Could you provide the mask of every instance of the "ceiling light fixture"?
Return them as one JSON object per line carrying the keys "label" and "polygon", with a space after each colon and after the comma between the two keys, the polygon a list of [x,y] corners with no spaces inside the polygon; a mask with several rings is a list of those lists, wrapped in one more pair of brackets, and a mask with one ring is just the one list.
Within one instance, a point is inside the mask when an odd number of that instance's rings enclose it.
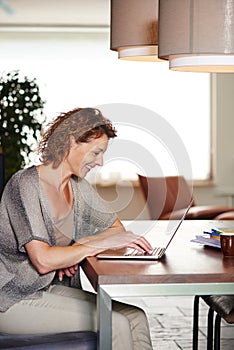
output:
{"label": "ceiling light fixture", "polygon": [[149,0],[145,1],[141,0],[111,0],[111,50],[118,51],[118,55],[119,59],[142,61],[161,61],[158,57],[158,0]]}
{"label": "ceiling light fixture", "polygon": [[169,67],[173,70],[184,71],[207,72],[234,72],[234,0],[159,0],[159,56],[160,58],[169,60]]}

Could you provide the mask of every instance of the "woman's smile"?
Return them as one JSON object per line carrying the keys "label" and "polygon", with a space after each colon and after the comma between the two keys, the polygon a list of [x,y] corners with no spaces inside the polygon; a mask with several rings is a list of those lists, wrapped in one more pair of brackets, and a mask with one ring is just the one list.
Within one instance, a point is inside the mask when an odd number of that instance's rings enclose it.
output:
{"label": "woman's smile", "polygon": [[100,137],[85,143],[76,143],[73,139],[70,149],[69,153],[66,159],[66,163],[68,166],[71,173],[82,178],[84,178],[88,172],[97,166],[103,166],[103,156],[108,146],[108,138],[105,134]]}

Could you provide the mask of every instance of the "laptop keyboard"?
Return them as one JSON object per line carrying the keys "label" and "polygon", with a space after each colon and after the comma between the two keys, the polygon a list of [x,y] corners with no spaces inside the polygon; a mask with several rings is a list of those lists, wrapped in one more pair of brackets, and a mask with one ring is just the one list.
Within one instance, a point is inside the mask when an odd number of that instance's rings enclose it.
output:
{"label": "laptop keyboard", "polygon": [[157,247],[158,248],[154,248],[150,253],[144,252],[139,252],[138,250],[134,250],[131,252],[127,254],[124,255],[129,256],[158,256],[160,258],[164,255],[165,251],[165,248]]}

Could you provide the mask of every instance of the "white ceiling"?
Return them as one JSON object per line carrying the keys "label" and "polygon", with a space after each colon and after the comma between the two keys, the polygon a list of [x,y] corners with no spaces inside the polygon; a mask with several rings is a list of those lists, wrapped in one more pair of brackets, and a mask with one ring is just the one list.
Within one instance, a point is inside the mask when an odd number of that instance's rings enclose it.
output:
{"label": "white ceiling", "polygon": [[105,26],[109,26],[110,20],[110,0],[0,0],[0,27],[7,26],[44,26]]}

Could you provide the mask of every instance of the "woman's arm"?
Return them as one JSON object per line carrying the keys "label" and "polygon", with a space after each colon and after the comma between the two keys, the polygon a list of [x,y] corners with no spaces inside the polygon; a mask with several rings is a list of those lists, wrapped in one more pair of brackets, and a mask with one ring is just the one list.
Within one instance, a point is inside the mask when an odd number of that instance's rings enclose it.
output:
{"label": "woman's arm", "polygon": [[129,231],[124,231],[124,227],[118,219],[116,222],[108,229],[96,235],[85,237],[79,240],[72,246],[51,246],[43,241],[33,240],[26,244],[25,247],[31,261],[40,274],[45,274],[51,271],[73,267],[75,272],[75,266],[81,261],[88,256],[94,256],[107,249],[118,249],[126,247],[130,247],[136,249],[149,252],[152,248],[148,241],[143,237],[136,236],[136,235]]}
{"label": "woman's arm", "polygon": [[37,240],[33,240],[28,243],[24,245],[27,252],[32,263],[40,274],[45,274],[51,271],[68,268],[77,264],[81,261],[86,257],[91,255],[92,256],[97,254],[102,250],[95,249],[91,249],[88,247],[82,245],[72,246],[51,246],[47,243]]}
{"label": "woman's arm", "polygon": [[[114,223],[108,230],[108,232],[105,231],[99,234],[99,238],[103,237],[103,238],[107,235],[113,234],[119,232],[121,233],[125,231],[125,229],[120,220],[118,218]],[[66,277],[71,277],[75,274],[78,269],[78,264],[75,264],[75,265],[68,267],[64,269],[59,269],[57,273],[58,275],[59,280],[62,281],[64,275],[68,276]],[[96,239],[96,237],[94,236],[90,236],[88,237],[84,237],[80,239],[72,245],[90,244],[91,241]]]}
{"label": "woman's arm", "polygon": [[103,239],[111,237],[109,236],[111,235],[119,233],[122,233],[126,231],[123,225],[119,219],[117,219],[109,228],[99,233],[99,234],[88,236],[83,237],[77,240],[74,244],[74,245],[87,244],[88,244],[88,242],[96,241],[97,237],[99,238],[97,239]]}

